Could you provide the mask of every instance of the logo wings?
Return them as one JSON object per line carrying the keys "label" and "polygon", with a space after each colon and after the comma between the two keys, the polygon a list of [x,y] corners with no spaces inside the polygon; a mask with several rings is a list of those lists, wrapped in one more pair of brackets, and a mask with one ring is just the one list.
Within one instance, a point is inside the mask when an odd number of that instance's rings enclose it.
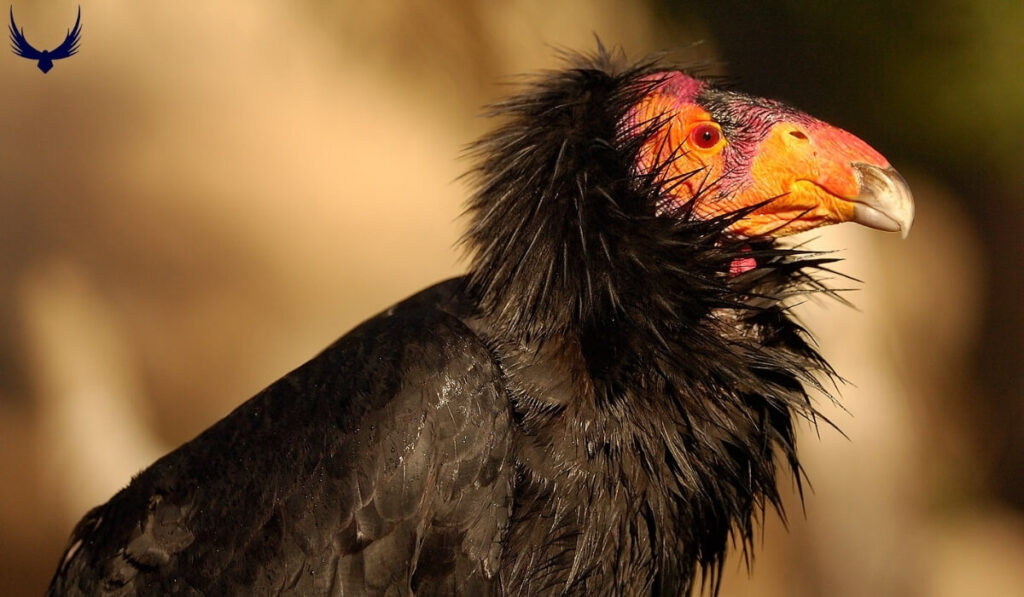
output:
{"label": "logo wings", "polygon": [[75,26],[67,34],[66,38],[58,47],[51,51],[43,50],[38,50],[29,43],[25,37],[23,28],[19,30],[14,18],[12,5],[10,12],[10,21],[9,28],[12,51],[17,55],[25,58],[38,61],[38,68],[45,73],[49,71],[53,65],[52,61],[67,58],[77,53],[81,30],[81,10],[79,5]]}

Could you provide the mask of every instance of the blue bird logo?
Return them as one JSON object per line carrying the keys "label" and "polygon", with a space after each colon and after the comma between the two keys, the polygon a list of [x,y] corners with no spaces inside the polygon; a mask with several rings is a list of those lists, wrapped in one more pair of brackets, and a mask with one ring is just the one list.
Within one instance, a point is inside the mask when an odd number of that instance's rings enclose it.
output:
{"label": "blue bird logo", "polygon": [[25,38],[23,27],[20,32],[13,15],[13,5],[10,9],[10,23],[9,28],[12,50],[17,55],[32,60],[38,60],[37,66],[44,74],[53,68],[53,60],[68,58],[78,52],[81,30],[81,11],[79,6],[75,25],[68,33],[64,41],[52,51],[35,49]]}

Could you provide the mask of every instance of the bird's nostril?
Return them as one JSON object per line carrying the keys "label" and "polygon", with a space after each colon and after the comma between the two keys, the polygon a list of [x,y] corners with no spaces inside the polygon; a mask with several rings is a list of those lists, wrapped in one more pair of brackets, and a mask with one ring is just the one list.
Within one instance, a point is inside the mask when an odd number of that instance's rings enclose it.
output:
{"label": "bird's nostril", "polygon": [[797,139],[802,140],[806,140],[809,138],[802,132],[796,129],[789,131],[789,135]]}

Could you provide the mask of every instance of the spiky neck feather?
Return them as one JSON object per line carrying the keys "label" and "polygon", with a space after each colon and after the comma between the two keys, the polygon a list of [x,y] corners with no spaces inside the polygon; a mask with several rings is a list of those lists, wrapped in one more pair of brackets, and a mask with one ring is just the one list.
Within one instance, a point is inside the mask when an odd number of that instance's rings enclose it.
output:
{"label": "spiky neck feather", "polygon": [[612,318],[621,304],[620,292],[629,286],[632,271],[644,267],[651,259],[634,260],[632,243],[644,243],[638,229],[655,236],[654,228],[668,223],[655,218],[650,199],[655,188],[635,175],[633,168],[641,136],[625,137],[619,129],[627,110],[654,85],[643,79],[644,66],[617,74],[594,64],[571,69],[537,81],[529,91],[495,106],[494,114],[508,119],[504,126],[472,147],[482,162],[474,172],[479,188],[468,206],[473,219],[465,240],[474,248],[471,283],[485,311],[495,315],[508,334],[533,339],[580,329],[590,322]]}
{"label": "spiky neck feather", "polygon": [[[540,78],[523,94],[496,105],[493,112],[506,122],[472,149],[481,162],[473,174],[479,189],[468,204],[472,222],[465,239],[474,252],[469,287],[490,340],[507,374],[519,431],[523,486],[508,551],[522,554],[508,563],[507,590],[534,592],[558,578],[563,590],[613,587],[628,593],[688,590],[699,566],[716,579],[730,535],[746,547],[752,540],[755,520],[767,504],[781,504],[776,486],[777,458],[797,472],[793,416],[816,417],[802,384],[816,384],[815,374],[829,369],[788,316],[783,300],[795,292],[824,290],[808,272],[829,260],[765,244],[750,248],[729,240],[722,233],[742,212],[704,221],[693,216],[690,203],[665,210],[667,190],[672,184],[658,167],[640,173],[635,166],[644,143],[664,122],[627,123],[630,109],[664,80],[653,62],[619,69],[604,55],[578,60],[573,68]],[[757,269],[731,277],[729,264],[739,258],[757,260]],[[588,495],[587,507],[579,509],[579,494]],[[540,577],[531,562],[545,561]]]}
{"label": "spiky neck feather", "polygon": [[[661,346],[663,332],[696,327],[716,308],[748,308],[767,281],[781,287],[805,285],[810,279],[801,271],[824,260],[793,262],[807,253],[779,248],[770,243],[749,244],[726,236],[727,227],[760,205],[704,220],[695,216],[694,205],[704,197],[701,188],[684,204],[671,194],[685,176],[700,177],[700,171],[668,176],[671,151],[662,162],[643,169],[636,167],[647,142],[665,125],[671,113],[636,122],[631,111],[646,96],[665,84],[678,84],[657,61],[622,67],[603,51],[594,57],[574,56],[575,67],[537,78],[525,92],[493,106],[492,115],[504,119],[504,124],[470,148],[479,165],[469,174],[478,189],[466,206],[471,222],[463,241],[472,252],[469,290],[506,339],[531,342],[557,336],[604,333],[615,327],[650,341],[649,331]],[[760,265],[757,275],[735,277],[729,271],[734,261],[754,259]]]}

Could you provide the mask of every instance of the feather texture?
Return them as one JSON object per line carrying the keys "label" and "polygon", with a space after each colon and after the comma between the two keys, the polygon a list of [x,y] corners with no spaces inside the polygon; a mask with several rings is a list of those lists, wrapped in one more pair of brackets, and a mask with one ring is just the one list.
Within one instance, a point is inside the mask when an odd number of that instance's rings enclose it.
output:
{"label": "feather texture", "polygon": [[[801,480],[793,429],[797,419],[819,420],[806,390],[833,374],[788,311],[793,297],[828,291],[817,278],[833,258],[764,241],[741,243],[726,235],[728,226],[757,206],[707,219],[696,217],[692,202],[669,201],[673,188],[705,172],[670,174],[666,163],[638,169],[641,149],[670,118],[666,113],[635,124],[627,117],[632,106],[662,83],[662,63],[623,65],[602,49],[594,57],[572,56],[566,69],[539,76],[520,94],[492,107],[502,125],[471,148],[479,166],[469,174],[477,190],[468,203],[470,226],[463,241],[472,253],[469,275],[431,287],[365,323],[192,441],[160,460],[78,525],[49,594],[162,594],[176,590],[223,594],[681,595],[695,588],[699,577],[714,594],[730,540],[750,551],[757,522],[769,507],[782,511],[776,478],[786,469]],[[757,266],[737,275],[732,266],[737,259],[753,260]]]}
{"label": "feather texture", "polygon": [[[594,56],[573,56],[570,68],[537,78],[524,94],[506,100],[492,109],[505,123],[471,149],[481,164],[472,174],[479,190],[468,203],[471,222],[465,241],[474,252],[468,288],[482,315],[474,329],[492,345],[507,376],[519,431],[515,453],[522,461],[507,554],[504,583],[509,594],[676,594],[689,589],[700,566],[714,588],[730,536],[749,549],[756,522],[768,504],[781,510],[776,481],[781,465],[798,475],[793,418],[819,419],[804,388],[832,373],[788,313],[787,301],[796,295],[826,291],[814,274],[833,260],[825,256],[763,243],[751,245],[728,239],[724,230],[750,209],[707,220],[695,218],[691,202],[669,208],[668,192],[680,181],[665,177],[665,163],[641,174],[635,166],[644,143],[667,121],[668,115],[629,126],[628,111],[661,83],[662,63],[621,66],[606,52]],[[740,258],[756,259],[758,268],[738,276],[730,275],[730,264]]]}

